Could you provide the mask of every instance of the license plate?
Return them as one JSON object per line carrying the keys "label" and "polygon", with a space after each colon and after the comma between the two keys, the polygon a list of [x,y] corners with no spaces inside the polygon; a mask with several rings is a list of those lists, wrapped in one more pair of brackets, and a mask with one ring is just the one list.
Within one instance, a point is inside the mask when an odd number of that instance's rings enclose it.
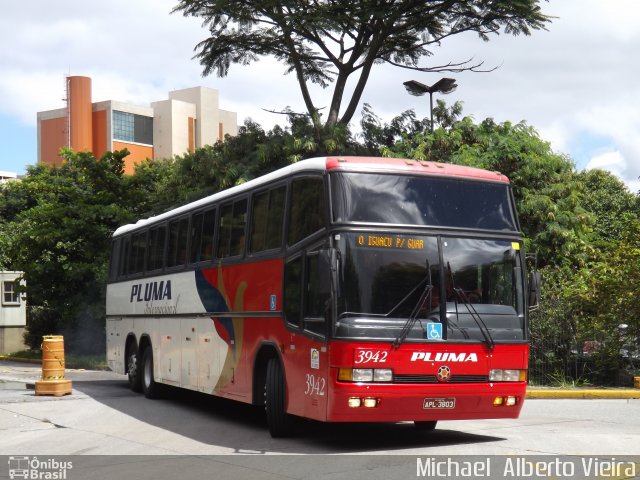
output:
{"label": "license plate", "polygon": [[425,398],[423,404],[423,409],[455,409],[455,398]]}

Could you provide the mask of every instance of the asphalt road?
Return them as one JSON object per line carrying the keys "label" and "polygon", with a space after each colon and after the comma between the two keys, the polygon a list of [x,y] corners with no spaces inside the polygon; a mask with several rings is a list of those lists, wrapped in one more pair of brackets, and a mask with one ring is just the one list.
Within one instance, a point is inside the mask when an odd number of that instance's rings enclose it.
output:
{"label": "asphalt road", "polygon": [[[425,433],[417,431],[412,424],[370,425],[347,424],[329,425],[301,420],[295,437],[286,439],[272,439],[267,430],[261,409],[200,394],[171,389],[162,400],[150,400],[129,390],[124,376],[109,372],[69,371],[66,377],[73,380],[73,394],[62,397],[37,397],[29,386],[39,375],[38,367],[0,361],[0,455],[62,456],[71,455],[164,455],[152,464],[166,473],[182,463],[173,456],[216,456],[214,470],[221,472],[220,467],[255,462],[260,457],[278,455],[272,469],[257,468],[258,475],[244,476],[232,469],[217,478],[289,478],[328,478],[319,473],[340,463],[325,459],[342,457],[315,457],[315,475],[300,457],[288,457],[289,454],[359,455],[349,461],[360,465],[358,472],[368,474],[360,477],[352,472],[343,478],[390,478],[389,473],[407,457],[410,462],[412,479],[416,476],[415,459],[434,456],[507,455],[595,456],[624,458],[640,454],[640,399],[600,400],[526,400],[520,419],[440,422],[436,431]],[[177,478],[173,476],[137,476],[141,478]],[[342,478],[337,471],[329,478]],[[0,464],[0,479],[5,474]],[[231,457],[240,454],[237,462]],[[406,478],[404,469],[399,478]]]}

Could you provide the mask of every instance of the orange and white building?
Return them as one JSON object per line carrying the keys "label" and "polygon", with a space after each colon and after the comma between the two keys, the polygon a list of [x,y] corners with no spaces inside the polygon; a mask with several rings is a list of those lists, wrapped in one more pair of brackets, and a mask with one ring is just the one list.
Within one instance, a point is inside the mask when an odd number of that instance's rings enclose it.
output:
{"label": "orange and white building", "polygon": [[112,100],[92,103],[91,78],[82,76],[68,76],[66,80],[66,107],[37,113],[38,151],[38,162],[57,166],[63,161],[59,154],[61,147],[69,147],[77,152],[92,152],[97,159],[107,151],[129,149],[130,155],[125,158],[125,173],[132,174],[136,164],[146,159],[159,159],[170,158],[223,140],[225,135],[237,135],[237,113],[219,109],[219,94],[217,90],[201,86],[169,92],[168,99],[154,102],[148,107],[138,106]]}

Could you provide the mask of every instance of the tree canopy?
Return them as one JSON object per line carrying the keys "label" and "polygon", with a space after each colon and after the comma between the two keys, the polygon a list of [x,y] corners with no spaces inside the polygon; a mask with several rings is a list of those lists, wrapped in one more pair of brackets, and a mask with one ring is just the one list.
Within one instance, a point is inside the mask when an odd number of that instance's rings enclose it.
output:
{"label": "tree canopy", "polygon": [[[370,115],[363,117],[365,121],[374,125],[378,124],[377,137],[385,140],[379,147],[384,156],[420,159],[467,165],[501,172],[509,178],[512,184],[527,251],[537,253],[541,266],[584,264],[588,251],[588,236],[593,215],[583,207],[584,188],[578,177],[573,162],[564,155],[553,152],[549,143],[541,139],[535,130],[524,122],[516,123],[506,122],[498,124],[489,118],[477,124],[469,117],[462,117],[462,106],[456,103],[449,109],[441,100],[433,113],[440,126],[433,134],[421,127],[426,121],[418,122],[412,114],[406,112],[392,121],[390,125],[383,127]],[[402,126],[394,125],[398,120]],[[397,131],[408,131],[398,135]]]}
{"label": "tree canopy", "polygon": [[69,346],[74,351],[96,352],[104,346],[104,290],[106,278],[106,267],[110,251],[110,235],[116,227],[133,219],[139,199],[128,187],[128,180],[123,174],[125,151],[105,154],[98,162],[90,153],[75,153],[67,149],[62,153],[66,163],[56,169],[45,165],[32,166],[23,180],[6,184],[0,191],[0,235],[5,267],[24,272],[30,309],[29,341],[33,346],[41,344],[41,335],[64,332]]}
{"label": "tree canopy", "polygon": [[[374,65],[381,63],[423,72],[475,70],[483,64],[470,61],[455,61],[442,65],[423,66],[423,61],[433,55],[433,49],[450,37],[466,32],[473,32],[486,42],[492,34],[500,33],[529,35],[532,30],[543,29],[550,21],[550,17],[542,13],[538,0],[358,0],[346,2],[342,0],[286,0],[275,2],[271,0],[180,0],[173,11],[202,18],[211,35],[196,46],[196,55],[204,69],[205,75],[215,72],[219,76],[226,76],[232,64],[248,65],[262,56],[272,56],[285,65],[287,73],[295,73],[308,114],[319,124],[319,107],[312,97],[309,86],[314,83],[324,88],[334,85],[325,126],[331,128],[339,123],[347,125],[355,113]],[[357,78],[351,98],[345,98],[347,82],[353,75]]]}

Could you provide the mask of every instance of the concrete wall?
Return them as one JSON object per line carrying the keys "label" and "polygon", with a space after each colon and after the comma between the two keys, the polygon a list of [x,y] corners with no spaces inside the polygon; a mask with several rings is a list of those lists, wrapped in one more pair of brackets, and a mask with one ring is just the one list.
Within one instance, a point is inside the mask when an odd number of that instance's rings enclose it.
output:
{"label": "concrete wall", "polygon": [[190,119],[196,118],[196,105],[194,104],[174,99],[171,99],[152,103],[154,114],[153,134],[154,136],[154,160],[173,158],[174,155],[181,155],[189,151],[189,147],[193,140],[190,141],[190,131],[194,131],[190,124]]}
{"label": "concrete wall", "polygon": [[218,139],[221,141],[224,141],[224,135],[236,136],[238,132],[237,113],[235,112],[220,110],[219,113],[220,122],[222,125],[222,138]]}
{"label": "concrete wall", "polygon": [[28,348],[24,342],[24,337],[25,327],[0,327],[0,355],[9,354],[24,350]]}
{"label": "concrete wall", "polygon": [[192,104],[194,105],[196,110],[194,117],[196,118],[195,135],[195,147],[200,148],[205,145],[214,145],[218,140],[219,110],[219,91],[204,87],[195,87],[190,88],[169,92],[169,98]]}
{"label": "concrete wall", "polygon": [[50,165],[62,165],[62,158],[58,155],[60,148],[66,146],[68,142],[67,122],[65,109],[58,109],[37,113],[38,156],[38,162]]}

